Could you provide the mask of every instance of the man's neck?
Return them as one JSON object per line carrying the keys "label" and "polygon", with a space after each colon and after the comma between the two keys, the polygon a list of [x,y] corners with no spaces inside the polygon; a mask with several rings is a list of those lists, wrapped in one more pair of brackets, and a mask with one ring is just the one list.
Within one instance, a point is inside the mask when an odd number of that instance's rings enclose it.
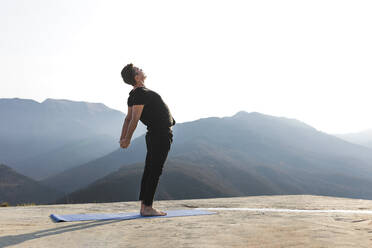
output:
{"label": "man's neck", "polygon": [[139,87],[145,87],[144,83],[138,83],[140,84],[135,84],[137,85],[133,86],[133,89],[135,89]]}

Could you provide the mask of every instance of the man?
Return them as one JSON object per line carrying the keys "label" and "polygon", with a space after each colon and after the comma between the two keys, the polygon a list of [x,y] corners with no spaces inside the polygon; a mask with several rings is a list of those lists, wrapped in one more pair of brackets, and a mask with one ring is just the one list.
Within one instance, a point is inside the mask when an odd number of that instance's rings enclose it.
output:
{"label": "man", "polygon": [[152,206],[155,193],[162,170],[173,140],[172,126],[176,123],[170,112],[168,107],[164,102],[159,94],[147,88],[144,84],[146,77],[142,70],[130,63],[125,66],[121,72],[124,82],[134,87],[130,92],[127,102],[128,110],[123,126],[120,141],[120,148],[126,148],[130,145],[130,141],[139,120],[147,126],[146,141],[147,152],[145,166],[141,182],[141,189],[139,199],[141,203],[140,215],[145,216],[167,215],[166,213],[153,208]]}

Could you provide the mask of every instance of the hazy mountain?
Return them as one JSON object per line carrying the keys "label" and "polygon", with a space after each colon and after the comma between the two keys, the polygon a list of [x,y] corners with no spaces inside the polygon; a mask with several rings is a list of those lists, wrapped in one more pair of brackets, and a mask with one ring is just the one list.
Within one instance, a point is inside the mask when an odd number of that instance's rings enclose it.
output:
{"label": "hazy mountain", "polygon": [[[91,160],[117,149],[125,114],[119,111],[111,109],[101,103],[93,103],[67,100],[47,99],[41,103],[29,99],[11,98],[1,98],[0,103],[0,114],[1,118],[0,129],[0,160],[24,175],[37,179],[41,179],[64,170]],[[140,123],[133,137],[137,137],[145,132],[145,126]],[[123,108],[126,106],[123,100]]]}
{"label": "hazy mountain", "polygon": [[[184,199],[196,197],[199,198],[210,198],[216,196],[228,195],[232,196],[240,193],[224,182],[224,178],[220,175],[216,174],[206,166],[197,164],[186,163],[185,161],[169,158],[164,165],[164,172],[158,186],[156,194],[156,198],[163,199]],[[138,199],[143,168],[143,163],[135,163],[137,164],[126,165],[93,183],[87,187],[72,193],[56,201],[55,203],[71,203],[129,201],[133,201]]]}
{"label": "hazy mountain", "polygon": [[336,136],[347,141],[357,144],[362,145],[367,147],[372,148],[372,129],[368,129],[360,132],[343,134],[333,134]]}
{"label": "hazy mountain", "polygon": [[103,156],[118,148],[118,141],[105,134],[101,135],[97,135],[68,143],[62,146],[52,150],[24,160],[17,163],[18,169],[28,176],[36,180],[41,180],[59,173],[65,169],[70,168]]}
{"label": "hazy mountain", "polygon": [[143,161],[146,155],[145,146],[144,135],[131,141],[131,145],[126,149],[119,149],[104,156],[81,165],[66,170],[55,175],[42,180],[41,182],[46,185],[53,188],[58,189],[66,193],[69,193],[84,187],[98,179],[101,178],[118,169],[123,165]]}
{"label": "hazy mountain", "polygon": [[[230,192],[238,194],[261,194],[263,189],[268,194],[318,194],[362,198],[372,198],[372,153],[368,148],[348,142],[328,134],[321,132],[306,124],[294,119],[266,115],[255,112],[249,113],[242,111],[233,116],[220,118],[214,117],[200,119],[195,121],[177,124],[174,128],[174,140],[168,159],[177,158],[179,163],[203,166],[209,165],[210,173],[222,175],[225,180],[222,186]],[[120,149],[98,159],[64,172],[43,182],[48,185],[69,193],[87,186],[97,180],[123,167],[136,163],[144,163],[146,150],[143,136],[136,139],[127,150]],[[220,178],[209,178],[213,182],[221,182]],[[189,185],[185,184],[181,191],[187,192]],[[217,195],[223,195],[224,191],[215,191]],[[196,175],[191,178],[197,178],[198,172],[195,171]],[[192,198],[199,198],[194,193]],[[130,189],[135,192],[133,184]]]}
{"label": "hazy mountain", "polygon": [[0,164],[0,202],[7,202],[11,205],[14,205],[22,203],[29,203],[44,204],[53,201],[58,198],[62,196],[61,192],[49,188],[25,176],[18,173],[11,168],[3,164]]}
{"label": "hazy mountain", "polygon": [[[171,157],[165,163],[154,200],[168,200],[213,198],[234,196],[296,194],[307,194],[337,196],[342,195],[346,197],[358,198],[366,193],[372,195],[372,180],[366,180],[337,173],[329,175],[303,173],[297,176],[279,168],[272,168],[265,164],[251,164],[249,170],[225,164],[215,165],[186,162],[179,158]],[[131,165],[126,165],[82,189],[78,190],[59,199],[55,203],[61,204],[72,203],[105,202],[130,201],[138,201],[141,180],[144,164],[139,162]]]}

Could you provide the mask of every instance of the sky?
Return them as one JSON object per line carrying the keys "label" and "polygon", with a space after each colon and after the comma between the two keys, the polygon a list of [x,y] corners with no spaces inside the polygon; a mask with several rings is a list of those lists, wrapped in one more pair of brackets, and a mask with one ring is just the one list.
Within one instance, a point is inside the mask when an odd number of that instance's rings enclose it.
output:
{"label": "sky", "polygon": [[332,134],[357,132],[372,128],[371,98],[372,80],[372,2],[352,0],[270,1],[224,0],[151,1],[75,0],[0,0],[0,98],[26,98],[41,102],[48,98],[104,103],[108,107],[127,113],[127,99],[132,86],[124,84],[119,71],[129,62],[142,69],[147,76],[144,86],[159,93],[168,106],[177,123],[192,121],[200,118],[232,116],[239,111],[255,112],[300,120],[320,131]]}

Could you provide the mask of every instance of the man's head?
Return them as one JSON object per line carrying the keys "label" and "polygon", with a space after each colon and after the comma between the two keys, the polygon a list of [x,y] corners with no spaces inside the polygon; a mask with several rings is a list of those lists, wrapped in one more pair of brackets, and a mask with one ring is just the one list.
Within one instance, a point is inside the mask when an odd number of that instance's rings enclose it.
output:
{"label": "man's head", "polygon": [[141,68],[140,70],[138,67],[133,66],[133,64],[131,63],[129,64],[128,64],[122,69],[121,74],[124,81],[124,82],[133,86],[137,84],[138,83],[143,83],[146,78],[146,76],[143,72]]}

